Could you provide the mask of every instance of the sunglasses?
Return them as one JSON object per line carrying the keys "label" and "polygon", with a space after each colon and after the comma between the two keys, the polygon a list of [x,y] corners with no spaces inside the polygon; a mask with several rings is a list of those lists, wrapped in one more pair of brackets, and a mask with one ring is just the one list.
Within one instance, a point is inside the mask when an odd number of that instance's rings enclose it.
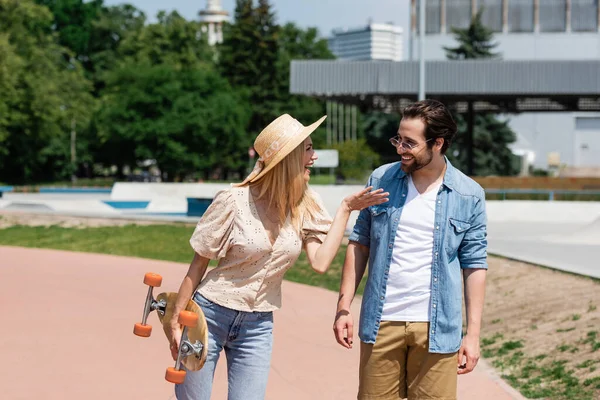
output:
{"label": "sunglasses", "polygon": [[[400,140],[398,137],[394,137],[389,139],[389,141],[395,148],[401,147],[405,150],[412,150],[420,145],[418,144],[412,144],[408,142]],[[426,143],[434,139],[432,138],[428,139],[423,143]]]}

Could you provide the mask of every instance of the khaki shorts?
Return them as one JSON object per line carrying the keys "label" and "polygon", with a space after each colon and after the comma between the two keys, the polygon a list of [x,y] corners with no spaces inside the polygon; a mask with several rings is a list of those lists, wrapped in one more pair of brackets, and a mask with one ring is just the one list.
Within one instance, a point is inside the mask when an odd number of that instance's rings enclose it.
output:
{"label": "khaki shorts", "polygon": [[410,322],[382,321],[375,344],[368,344],[361,342],[358,400],[380,400],[408,398],[410,400],[456,400],[457,392],[457,353],[447,354],[428,353],[428,344],[429,322]]}

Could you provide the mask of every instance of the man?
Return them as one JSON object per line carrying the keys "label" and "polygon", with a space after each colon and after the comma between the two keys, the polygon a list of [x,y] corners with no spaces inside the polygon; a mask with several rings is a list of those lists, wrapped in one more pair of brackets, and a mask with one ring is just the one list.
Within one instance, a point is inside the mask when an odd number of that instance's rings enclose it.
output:
{"label": "man", "polygon": [[[375,170],[370,177],[368,185],[390,193],[389,202],[362,210],[350,237],[345,260],[334,328],[336,339],[343,347],[351,348],[353,343],[353,319],[350,313],[350,305],[369,261],[369,271],[362,304],[359,328],[360,347],[359,388],[358,399],[456,399],[457,375],[472,372],[480,356],[480,331],[487,267],[486,213],[484,191],[479,185],[452,166],[445,155],[458,129],[446,107],[438,101],[425,100],[410,105],[404,109],[397,137],[390,139],[401,158],[400,162],[385,165]],[[466,332],[462,337],[462,288],[463,278],[467,321]]]}

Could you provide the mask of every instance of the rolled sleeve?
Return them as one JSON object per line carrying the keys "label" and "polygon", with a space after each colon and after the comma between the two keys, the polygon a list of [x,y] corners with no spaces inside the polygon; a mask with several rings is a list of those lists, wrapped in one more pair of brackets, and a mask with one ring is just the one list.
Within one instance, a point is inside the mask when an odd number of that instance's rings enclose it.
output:
{"label": "rolled sleeve", "polygon": [[473,214],[471,221],[471,227],[467,230],[458,250],[458,257],[460,262],[461,268],[484,269],[488,269],[487,256],[487,220],[485,204],[485,195],[483,194],[478,199],[474,207]]}

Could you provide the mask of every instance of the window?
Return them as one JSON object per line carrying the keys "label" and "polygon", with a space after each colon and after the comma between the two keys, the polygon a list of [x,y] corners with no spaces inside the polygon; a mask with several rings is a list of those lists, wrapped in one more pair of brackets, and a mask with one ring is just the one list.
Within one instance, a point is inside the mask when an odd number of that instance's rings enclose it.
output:
{"label": "window", "polygon": [[503,28],[503,19],[502,0],[477,0],[477,11],[482,10],[482,20],[483,24],[491,29],[495,32],[501,32]]}
{"label": "window", "polygon": [[471,0],[446,0],[446,22],[448,33],[452,27],[461,28],[466,28],[470,25],[472,13],[471,6]]}
{"label": "window", "polygon": [[571,30],[575,32],[596,31],[598,30],[598,10],[599,4],[598,0],[571,0]]}
{"label": "window", "polygon": [[[441,32],[441,0],[427,0],[425,7],[426,7],[425,13],[426,19],[425,27],[426,33],[433,34]],[[416,11],[416,26],[417,32],[419,32],[420,26],[420,9],[419,4],[417,4]]]}
{"label": "window", "polygon": [[539,8],[539,23],[541,32],[562,32],[566,31],[566,0],[546,0],[540,1]]}
{"label": "window", "polygon": [[534,32],[534,0],[512,0],[508,2],[510,8],[508,9],[509,15],[509,31],[514,32]]}

